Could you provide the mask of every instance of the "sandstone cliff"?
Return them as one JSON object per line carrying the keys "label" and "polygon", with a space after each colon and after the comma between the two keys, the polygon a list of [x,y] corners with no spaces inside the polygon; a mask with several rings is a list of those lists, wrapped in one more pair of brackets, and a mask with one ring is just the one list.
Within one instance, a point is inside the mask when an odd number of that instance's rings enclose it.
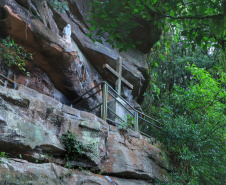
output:
{"label": "sandstone cliff", "polygon": [[[120,55],[123,59],[123,77],[135,86],[131,94],[126,97],[130,99],[136,99],[141,93],[145,80],[143,74],[146,74],[145,54],[156,41],[160,33],[150,34],[151,28],[146,26],[142,27],[143,37],[134,32],[133,36],[141,40],[143,44],[136,50],[131,50],[125,53],[120,53],[112,48],[107,44],[94,43],[87,35],[89,26],[86,22],[89,8],[89,0],[68,0],[69,8],[65,13],[59,13],[51,7],[48,1],[30,0],[0,0],[0,39],[10,35],[15,41],[33,55],[34,60],[26,61],[26,68],[30,73],[30,78],[16,68],[11,68],[11,73],[2,65],[4,61],[0,60],[1,67],[0,72],[9,78],[14,79],[19,86],[15,91],[10,83],[7,88],[0,85],[0,152],[4,152],[10,158],[0,157],[0,185],[31,184],[61,184],[66,185],[79,184],[122,185],[153,184],[158,180],[165,181],[169,180],[168,172],[172,170],[166,156],[161,150],[150,144],[149,139],[131,130],[122,130],[112,126],[95,115],[67,106],[76,98],[100,82],[105,80],[114,86],[115,78],[101,67],[106,63],[115,68],[116,60]],[[65,147],[60,137],[69,130],[76,134],[80,143],[92,145],[72,161],[65,161]],[[72,28],[72,43],[68,43],[62,36],[63,29],[69,23]],[[89,104],[94,103],[101,97],[97,94]],[[66,164],[77,170],[65,168]]]}
{"label": "sandstone cliff", "polygon": [[[92,114],[69,107],[52,98],[20,85],[18,90],[10,89],[0,86],[0,151],[5,151],[9,159],[1,158],[0,169],[0,184],[18,184],[18,181],[24,184],[98,184],[150,184],[158,179],[165,181],[170,180],[167,171],[172,170],[164,153],[160,150],[146,141],[150,141],[138,133],[131,130],[123,131],[111,125],[108,131],[108,124],[99,118]],[[60,136],[68,130],[74,132],[78,136],[78,140],[83,144],[92,143],[92,147],[82,155],[69,162],[74,168],[81,169],[71,171],[64,167],[67,161],[64,160],[65,149]]]}
{"label": "sandstone cliff", "polygon": [[[123,77],[133,84],[134,88],[132,93],[134,98],[138,97],[143,86],[144,78],[143,74],[145,74],[147,67],[145,63],[146,55],[142,53],[149,50],[157,40],[161,32],[154,33],[154,28],[143,26],[140,31],[134,31],[133,37],[139,38],[142,43],[140,50],[131,50],[125,53],[120,53],[116,50],[111,48],[103,39],[103,45],[97,42],[93,43],[91,39],[87,36],[89,26],[86,22],[89,8],[88,4],[90,0],[68,0],[69,6],[69,10],[64,13],[59,13],[51,7],[48,1],[30,0],[0,0],[0,38],[9,35],[20,45],[25,47],[29,52],[34,54],[34,60],[26,62],[28,69],[31,73],[30,82],[28,86],[34,88],[40,92],[56,97],[60,100],[73,99],[90,89],[94,84],[98,84],[103,79],[114,85],[115,81],[114,76],[102,68],[103,64],[107,63],[114,68],[116,61],[120,55],[123,59]],[[73,43],[69,44],[62,37],[62,33],[63,29],[67,24],[71,25],[72,31],[71,35]],[[23,76],[17,74],[17,80],[21,83],[25,84]]]}

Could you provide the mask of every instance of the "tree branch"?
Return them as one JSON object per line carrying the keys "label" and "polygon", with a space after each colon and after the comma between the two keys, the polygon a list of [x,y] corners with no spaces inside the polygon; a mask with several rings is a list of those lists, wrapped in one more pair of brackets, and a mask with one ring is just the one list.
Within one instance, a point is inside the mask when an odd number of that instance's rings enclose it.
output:
{"label": "tree branch", "polygon": [[218,14],[216,15],[202,16],[182,16],[176,17],[168,15],[164,15],[164,17],[166,17],[178,20],[179,19],[200,19],[198,20],[203,19],[209,19],[218,17],[222,16],[223,18],[224,14]]}
{"label": "tree branch", "polygon": [[224,125],[222,125],[215,129],[210,133],[203,139],[200,141],[204,141],[205,140],[216,131],[221,128],[225,127],[226,125],[225,123]]}
{"label": "tree branch", "polygon": [[[196,0],[191,2],[181,4],[181,6],[183,6],[194,3],[195,2],[200,0]],[[179,5],[175,6],[165,12],[168,12],[174,9],[180,7],[178,6]]]}

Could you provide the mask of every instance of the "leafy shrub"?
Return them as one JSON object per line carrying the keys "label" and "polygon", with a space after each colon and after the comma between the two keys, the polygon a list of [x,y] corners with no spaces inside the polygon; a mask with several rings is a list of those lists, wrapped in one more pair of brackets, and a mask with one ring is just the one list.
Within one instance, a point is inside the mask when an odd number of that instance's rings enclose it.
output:
{"label": "leafy shrub", "polygon": [[132,127],[135,123],[134,117],[132,117],[129,115],[127,115],[127,120],[122,121],[118,126],[119,129],[123,129],[126,130]]}
{"label": "leafy shrub", "polygon": [[68,6],[68,2],[64,1],[52,0],[48,1],[50,2],[50,4],[53,8],[55,10],[60,13],[64,13],[66,11],[64,10],[69,10]]}
{"label": "leafy shrub", "polygon": [[18,46],[12,38],[11,40],[9,35],[6,39],[2,39],[1,42],[1,43],[3,46],[2,48],[0,45],[0,54],[2,55],[5,62],[8,67],[10,67],[14,65],[18,67],[21,71],[25,71],[29,76],[29,72],[26,72],[25,65],[26,67],[25,60],[28,59],[33,59],[32,54],[27,52],[22,46]]}
{"label": "leafy shrub", "polygon": [[0,164],[2,162],[1,159],[2,158],[6,158],[7,160],[8,156],[4,154],[6,153],[5,152],[1,152],[0,155]]}
{"label": "leafy shrub", "polygon": [[169,99],[159,113],[159,117],[163,123],[164,132],[158,132],[154,133],[156,138],[162,143],[176,164],[177,169],[177,173],[174,173],[175,180],[175,184],[209,184],[207,185],[225,184],[225,169],[226,149],[225,145],[226,107],[226,92],[224,86],[226,82],[226,74],[222,73],[222,77],[217,80],[212,78],[206,70],[198,68],[194,65],[187,67],[192,75],[192,79],[190,85],[186,88],[175,86],[173,90],[169,95]]}
{"label": "leafy shrub", "polygon": [[72,132],[68,130],[67,132],[63,134],[61,138],[65,146],[66,152],[66,159],[69,160],[74,160],[77,156],[82,155],[87,151],[91,150],[92,146],[92,144],[84,144],[80,141],[78,140],[78,136],[73,133]]}

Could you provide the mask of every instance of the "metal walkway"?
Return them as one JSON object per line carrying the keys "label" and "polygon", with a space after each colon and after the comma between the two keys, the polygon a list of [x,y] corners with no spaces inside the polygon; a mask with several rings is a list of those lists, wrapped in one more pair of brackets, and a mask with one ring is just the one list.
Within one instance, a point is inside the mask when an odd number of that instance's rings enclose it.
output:
{"label": "metal walkway", "polygon": [[[105,121],[109,123],[113,123],[122,127],[130,128],[148,137],[152,137],[149,135],[153,130],[154,129],[160,129],[162,128],[152,123],[153,122],[158,123],[156,124],[161,125],[161,123],[154,119],[137,110],[132,106],[121,96],[106,82],[101,82],[91,89],[76,99],[72,102],[72,105],[76,108],[92,97],[98,94],[102,97],[102,101],[98,103],[88,110],[90,112],[95,111],[96,113],[99,112],[99,116]],[[115,113],[115,111],[110,108],[108,99],[113,100],[115,100],[123,108],[127,115],[128,119],[124,119]],[[118,120],[121,120],[121,123],[117,123],[109,117],[113,114]],[[100,89],[96,91],[95,91],[98,87]]]}

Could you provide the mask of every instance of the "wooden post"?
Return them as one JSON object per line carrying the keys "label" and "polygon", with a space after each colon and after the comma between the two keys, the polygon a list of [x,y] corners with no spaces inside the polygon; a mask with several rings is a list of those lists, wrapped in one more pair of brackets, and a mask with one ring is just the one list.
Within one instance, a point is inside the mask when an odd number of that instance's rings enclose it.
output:
{"label": "wooden post", "polygon": [[102,118],[105,122],[107,119],[107,102],[108,88],[107,84],[104,83],[103,88],[103,98],[102,113]]}
{"label": "wooden post", "polygon": [[119,56],[118,61],[116,64],[116,71],[107,64],[104,64],[103,67],[104,68],[108,69],[117,79],[115,86],[116,84],[116,90],[120,96],[121,94],[121,87],[122,83],[131,89],[133,89],[133,85],[128,82],[127,80],[122,77],[122,58],[120,57]]}
{"label": "wooden post", "polygon": [[[10,69],[8,71],[7,78],[9,79],[10,78],[11,74],[12,73]],[[8,83],[7,79],[6,81],[5,79],[5,87],[7,87]]]}
{"label": "wooden post", "polygon": [[116,88],[117,88],[116,90],[120,96],[121,94],[121,88],[122,74],[122,58],[120,57],[119,56],[118,61],[116,64],[116,71],[118,74],[118,78],[116,82]]}
{"label": "wooden post", "polygon": [[[108,65],[109,64],[104,64],[103,67],[110,71],[117,79],[115,85],[115,86],[117,93],[114,98],[118,98],[118,100],[118,101],[122,101],[118,97],[121,95],[122,87],[121,88],[122,84],[123,84],[130,88],[131,89],[133,89],[133,85],[128,82],[127,80],[122,77],[122,58],[120,57],[118,57],[116,64],[116,70],[115,70]],[[116,100],[108,103],[110,109],[111,105],[116,110],[114,110],[117,116],[124,118],[126,115],[125,112],[122,107],[123,107],[123,105],[121,106]],[[103,94],[103,98],[102,115],[102,119],[106,121],[107,119],[107,97],[108,93],[107,91],[107,87],[104,86],[107,84],[104,84]],[[116,117],[114,121],[117,122],[118,117],[117,119]],[[109,117],[111,115],[110,113]],[[124,113],[125,115],[123,115]]]}
{"label": "wooden post", "polygon": [[[5,80],[14,84],[15,83],[17,83],[12,80],[6,77],[0,73],[0,76],[4,78]],[[19,85],[17,84],[16,84],[17,86]],[[4,84],[5,84],[5,83],[4,82]]]}
{"label": "wooden post", "polygon": [[135,131],[138,131],[139,127],[138,129],[138,112],[134,112],[134,127]]}
{"label": "wooden post", "polygon": [[13,83],[14,87],[14,89],[15,91],[17,87],[16,80],[16,75],[14,73],[14,85]]}
{"label": "wooden post", "polygon": [[1,80],[0,81],[0,82],[4,87],[5,83]]}

